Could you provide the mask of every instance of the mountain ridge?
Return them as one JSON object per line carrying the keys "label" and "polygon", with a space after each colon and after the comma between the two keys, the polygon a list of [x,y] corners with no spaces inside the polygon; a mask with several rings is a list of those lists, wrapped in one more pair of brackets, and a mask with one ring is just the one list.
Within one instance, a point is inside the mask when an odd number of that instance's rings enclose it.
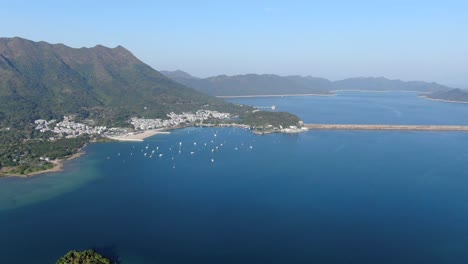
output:
{"label": "mountain ridge", "polygon": [[331,81],[325,78],[295,75],[282,76],[273,74],[248,74],[228,76],[229,75],[221,75],[204,78],[186,78],[182,76],[192,76],[185,72],[178,70],[178,74],[173,74],[173,72],[163,71],[167,76],[175,81],[210,95],[219,96],[232,96],[288,94],[330,94],[337,90],[359,90],[382,91],[411,91],[428,92],[445,91],[453,88],[433,82],[394,80],[382,77],[361,77],[351,78],[335,81]]}
{"label": "mountain ridge", "polygon": [[28,122],[36,118],[56,118],[63,115],[73,113],[80,113],[85,117],[90,116],[99,119],[114,120],[122,120],[131,116],[165,117],[166,113],[196,110],[203,106],[215,109],[224,107],[234,109],[235,107],[223,101],[206,95],[173,81],[140,60],[129,51],[120,45],[114,48],[108,48],[102,45],[97,45],[90,48],[72,48],[62,44],[50,44],[44,41],[36,42],[21,38],[0,38],[0,123]]}

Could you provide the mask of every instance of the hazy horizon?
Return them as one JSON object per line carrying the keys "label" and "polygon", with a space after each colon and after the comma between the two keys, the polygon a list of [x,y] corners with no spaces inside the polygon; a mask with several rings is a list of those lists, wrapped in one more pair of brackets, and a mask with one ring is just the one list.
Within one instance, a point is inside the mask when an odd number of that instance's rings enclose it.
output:
{"label": "hazy horizon", "polygon": [[[358,78],[385,78],[391,80],[411,81],[415,81],[434,82],[432,81],[424,80],[408,79],[394,78],[390,78],[386,76],[352,76],[341,78],[335,79],[327,78],[323,76],[318,76],[310,74],[303,75],[299,74],[288,74],[266,73],[259,73],[253,72],[233,74],[220,74],[216,75],[198,76],[191,73],[182,69],[175,69],[171,70],[165,69],[157,69],[155,70],[162,71],[166,71],[170,72],[181,71],[186,73],[196,78],[202,78],[200,79],[219,76],[225,75],[228,76],[233,76],[253,74],[260,75],[276,75],[281,77],[292,76],[312,77],[319,78],[323,78],[333,82],[334,81],[338,81],[347,79]],[[452,88],[459,88],[468,89],[468,85],[466,88],[462,87],[456,87],[452,86]],[[435,82],[444,85],[449,86],[451,86],[443,83]]]}
{"label": "hazy horizon", "polygon": [[12,37],[17,36],[33,40],[64,44],[73,47],[90,47],[100,44],[111,47],[122,45],[143,61],[158,70],[182,70],[199,77],[246,74],[308,75],[336,80],[354,77],[382,76],[390,79],[413,80],[436,82],[453,87],[468,88],[468,71],[466,65],[468,58],[468,34],[468,18],[465,13],[468,8],[468,3],[461,1],[450,1],[442,3],[430,1],[413,1],[409,3],[400,0],[387,2],[361,1],[331,1],[324,3],[313,1],[291,1],[284,3],[277,1],[238,1],[234,3],[220,3],[216,1],[191,2],[185,1],[174,3],[158,1],[141,1],[129,3],[111,1],[68,3],[57,1],[28,2],[22,1],[9,2],[4,5],[4,14],[0,19],[5,26],[1,37]]}

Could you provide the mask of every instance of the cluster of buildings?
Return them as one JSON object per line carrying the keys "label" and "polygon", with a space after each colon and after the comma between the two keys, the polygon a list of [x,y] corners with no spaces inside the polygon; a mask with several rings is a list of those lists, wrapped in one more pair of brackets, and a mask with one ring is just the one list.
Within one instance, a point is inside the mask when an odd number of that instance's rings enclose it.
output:
{"label": "cluster of buildings", "polygon": [[[93,126],[74,121],[74,116],[64,116],[63,121],[52,120],[48,121],[43,119],[34,120],[35,128],[41,132],[50,131],[58,135],[56,138],[75,138],[84,134],[110,136],[129,133],[129,130],[122,128],[109,128],[105,126]],[[206,120],[223,119],[228,119],[231,117],[229,113],[221,113],[216,111],[204,110],[199,110],[194,113],[185,113],[179,114],[171,113],[167,115],[168,119],[164,120],[160,119],[143,119],[134,117],[129,122],[138,130],[146,130],[160,128],[169,128],[176,127],[187,124],[192,124],[201,123]],[[50,139],[54,141],[55,137]]]}
{"label": "cluster of buildings", "polygon": [[75,138],[79,136],[84,134],[93,135],[100,135],[107,130],[107,126],[91,126],[81,123],[73,121],[73,116],[64,116],[64,121],[58,122],[55,120],[51,120],[49,121],[42,119],[35,120],[36,129],[42,132],[50,131],[58,135],[59,138],[65,137],[66,138]]}
{"label": "cluster of buildings", "polygon": [[228,119],[231,117],[229,113],[221,113],[216,111],[204,110],[199,110],[194,113],[185,113],[179,114],[171,113],[167,115],[170,118],[165,120],[159,119],[150,119],[132,118],[130,122],[136,129],[146,130],[150,129],[161,128],[168,128],[175,127],[186,124],[191,124],[200,123],[207,120],[220,119]]}

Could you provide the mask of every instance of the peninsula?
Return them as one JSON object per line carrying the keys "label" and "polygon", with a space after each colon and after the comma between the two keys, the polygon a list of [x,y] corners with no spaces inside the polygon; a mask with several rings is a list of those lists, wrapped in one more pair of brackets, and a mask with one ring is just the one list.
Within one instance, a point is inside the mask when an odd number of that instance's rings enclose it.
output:
{"label": "peninsula", "polygon": [[468,103],[468,90],[457,89],[453,89],[451,90],[438,92],[426,95],[422,95],[421,97],[431,100],[447,102],[456,103]]}

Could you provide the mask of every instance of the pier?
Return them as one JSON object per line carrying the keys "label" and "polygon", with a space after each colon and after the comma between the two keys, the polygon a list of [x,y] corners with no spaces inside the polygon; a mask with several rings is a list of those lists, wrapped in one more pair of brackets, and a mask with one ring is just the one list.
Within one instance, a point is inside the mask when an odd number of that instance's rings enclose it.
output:
{"label": "pier", "polygon": [[304,128],[305,127],[311,130],[385,130],[408,131],[461,131],[468,132],[468,126],[460,125],[400,125],[378,124],[304,124]]}

